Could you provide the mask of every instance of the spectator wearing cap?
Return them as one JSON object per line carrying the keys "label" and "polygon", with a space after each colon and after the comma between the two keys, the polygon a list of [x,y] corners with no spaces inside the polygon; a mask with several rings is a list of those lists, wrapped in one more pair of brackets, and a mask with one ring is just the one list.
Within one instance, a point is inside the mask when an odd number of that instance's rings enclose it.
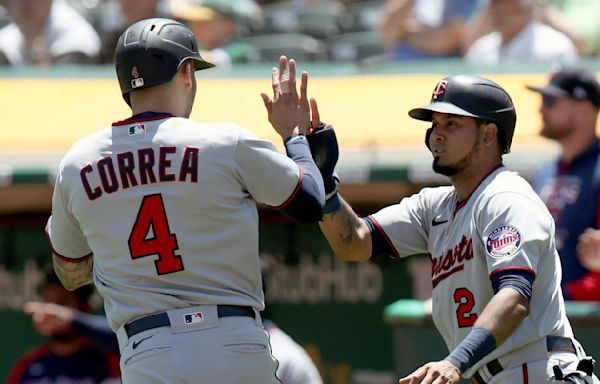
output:
{"label": "spectator wearing cap", "polygon": [[466,47],[465,60],[474,64],[495,65],[502,62],[525,62],[538,61],[572,63],[576,61],[578,55],[576,46],[565,34],[541,23],[538,19],[538,8],[535,0],[489,0],[489,4],[485,7],[471,20],[465,30],[462,44]]}
{"label": "spectator wearing cap", "polygon": [[170,17],[166,0],[109,0],[102,3],[99,12],[99,27],[102,43],[100,61],[105,64],[113,63],[116,44],[120,36],[128,26],[140,20],[159,17]]}
{"label": "spectator wearing cap", "polygon": [[8,0],[8,7],[9,13],[14,22],[0,29],[0,64],[16,66],[29,65],[75,64],[91,64],[96,63],[100,48],[100,39],[93,27],[64,0]]}
{"label": "spectator wearing cap", "polygon": [[565,298],[571,300],[600,301],[600,270],[591,271],[584,266],[600,260],[600,208],[600,141],[596,135],[596,122],[600,105],[600,86],[594,73],[578,64],[558,68],[552,71],[547,86],[526,86],[531,90],[541,94],[542,103],[539,109],[543,124],[540,134],[544,137],[557,142],[561,148],[561,154],[557,159],[539,169],[534,176],[532,184],[552,214],[556,223],[556,241],[562,264],[562,287]]}
{"label": "spectator wearing cap", "polygon": [[203,58],[219,67],[229,67],[235,63],[246,62],[252,57],[253,53],[252,47],[241,39],[246,29],[255,21],[261,18],[261,12],[259,6],[252,0],[190,0],[187,4],[172,8],[173,15],[188,25],[195,35]]}

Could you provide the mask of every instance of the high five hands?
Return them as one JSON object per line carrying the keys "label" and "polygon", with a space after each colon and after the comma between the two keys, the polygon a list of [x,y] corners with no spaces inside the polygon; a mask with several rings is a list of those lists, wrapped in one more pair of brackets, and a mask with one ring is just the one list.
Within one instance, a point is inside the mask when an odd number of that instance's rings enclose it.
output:
{"label": "high five hands", "polygon": [[300,134],[304,135],[308,133],[310,129],[310,108],[307,96],[308,73],[304,70],[301,75],[300,95],[297,91],[296,80],[296,62],[292,59],[288,61],[287,56],[281,56],[279,62],[279,68],[272,68],[272,77],[273,99],[264,93],[260,93],[268,113],[268,119],[275,130],[284,140],[292,136],[296,136]]}

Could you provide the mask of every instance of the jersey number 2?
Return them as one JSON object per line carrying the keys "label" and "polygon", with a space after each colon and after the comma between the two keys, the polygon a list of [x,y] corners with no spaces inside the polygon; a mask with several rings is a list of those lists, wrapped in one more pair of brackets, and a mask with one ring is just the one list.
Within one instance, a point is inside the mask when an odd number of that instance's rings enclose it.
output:
{"label": "jersey number 2", "polygon": [[[156,270],[159,275],[167,274],[183,270],[184,266],[180,256],[174,253],[178,248],[178,244],[176,236],[170,233],[168,222],[161,194],[146,195],[142,202],[135,222],[129,237],[128,243],[132,259],[155,255],[159,255],[155,263]],[[152,236],[148,237],[151,229]]]}
{"label": "jersey number 2", "polygon": [[475,304],[475,300],[473,295],[471,291],[466,288],[462,287],[455,290],[453,295],[455,303],[459,304],[456,310],[457,320],[459,328],[468,327],[473,326],[476,321],[478,317],[476,313],[470,313]]}

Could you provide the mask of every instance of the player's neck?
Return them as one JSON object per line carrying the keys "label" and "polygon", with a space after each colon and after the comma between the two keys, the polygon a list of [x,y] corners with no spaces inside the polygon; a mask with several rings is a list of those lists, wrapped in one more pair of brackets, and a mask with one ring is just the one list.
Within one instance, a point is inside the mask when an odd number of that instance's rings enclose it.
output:
{"label": "player's neck", "polygon": [[478,166],[473,166],[473,164],[468,168],[458,174],[451,177],[451,180],[456,192],[458,201],[462,202],[470,196],[486,177],[490,175],[497,168],[502,165],[501,159],[493,159],[495,160],[484,166],[483,164],[478,164]]}
{"label": "player's neck", "polygon": [[132,107],[132,116],[147,112],[163,113],[168,114],[179,117],[184,116],[183,112],[180,109],[182,108],[174,108],[167,105],[162,104],[162,105],[158,104],[154,105],[150,104],[145,104],[147,105],[141,104],[143,105],[136,105]]}
{"label": "player's neck", "polygon": [[132,92],[130,96],[132,111],[133,115],[146,112],[156,112],[167,113],[179,117],[188,117],[186,106],[189,104],[181,92],[177,92],[178,88],[163,84],[158,86],[142,90],[139,92]]}

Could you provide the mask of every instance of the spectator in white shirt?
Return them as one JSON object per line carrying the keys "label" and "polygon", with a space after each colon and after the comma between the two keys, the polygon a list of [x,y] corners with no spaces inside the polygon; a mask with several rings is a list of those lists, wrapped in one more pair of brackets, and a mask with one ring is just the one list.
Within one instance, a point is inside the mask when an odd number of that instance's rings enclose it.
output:
{"label": "spectator in white shirt", "polygon": [[88,64],[95,63],[100,49],[100,39],[93,27],[74,9],[63,0],[8,0],[9,13],[14,22],[0,29],[0,64],[17,66],[24,65],[80,64]]}
{"label": "spectator in white shirt", "polygon": [[[536,5],[534,0],[490,0],[488,7],[482,10],[483,14],[474,19],[474,23],[486,24],[488,20],[493,27],[494,31],[479,38],[470,46],[465,55],[465,59],[471,63],[493,65],[503,62],[522,62],[537,61],[560,62],[574,62],[577,58],[577,49],[571,40],[564,34],[550,27],[539,22],[536,18]],[[472,26],[471,30],[477,28]]]}

